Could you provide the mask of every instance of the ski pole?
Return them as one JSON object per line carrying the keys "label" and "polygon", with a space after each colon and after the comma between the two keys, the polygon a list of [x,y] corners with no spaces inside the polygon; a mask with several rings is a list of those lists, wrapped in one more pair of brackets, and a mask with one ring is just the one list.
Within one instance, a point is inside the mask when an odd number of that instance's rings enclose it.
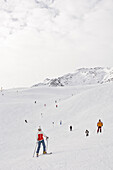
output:
{"label": "ski pole", "polygon": [[46,142],[47,143],[46,146],[47,144],[46,149],[47,151],[48,147],[48,138],[46,138]]}
{"label": "ski pole", "polygon": [[36,150],[37,146],[37,142],[34,150],[33,157],[34,157]]}

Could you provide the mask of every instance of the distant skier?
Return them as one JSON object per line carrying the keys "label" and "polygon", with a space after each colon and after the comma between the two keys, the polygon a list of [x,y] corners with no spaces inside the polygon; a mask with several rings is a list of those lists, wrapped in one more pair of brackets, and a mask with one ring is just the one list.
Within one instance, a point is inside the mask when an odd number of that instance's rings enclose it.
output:
{"label": "distant skier", "polygon": [[48,138],[43,132],[40,126],[39,126],[37,135],[38,147],[36,153],[38,158],[39,150],[40,152],[41,142],[43,146],[43,154],[44,154],[48,153],[46,151],[46,147],[44,139],[45,136],[47,140]]}
{"label": "distant skier", "polygon": [[1,86],[1,91],[2,93],[3,89]]}
{"label": "distant skier", "polygon": [[100,134],[102,131],[103,122],[101,122],[100,118],[99,121],[97,124],[98,129],[97,130],[97,134],[100,130]]}
{"label": "distant skier", "polygon": [[60,120],[60,125],[62,125],[62,120]]}
{"label": "distant skier", "polygon": [[86,129],[85,133],[87,137],[88,135],[89,137],[89,131]]}
{"label": "distant skier", "polygon": [[52,122],[53,126],[54,128],[54,122]]}
{"label": "distant skier", "polygon": [[29,121],[25,120],[26,123],[29,123],[27,122]]}
{"label": "distant skier", "polygon": [[43,118],[43,113],[41,113],[41,118]]}
{"label": "distant skier", "polygon": [[72,126],[70,126],[70,131],[72,131]]}

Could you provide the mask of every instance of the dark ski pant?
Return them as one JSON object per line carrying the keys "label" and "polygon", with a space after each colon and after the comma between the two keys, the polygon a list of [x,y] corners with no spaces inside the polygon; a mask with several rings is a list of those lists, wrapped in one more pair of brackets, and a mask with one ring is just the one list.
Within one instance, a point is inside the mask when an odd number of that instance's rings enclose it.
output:
{"label": "dark ski pant", "polygon": [[40,140],[42,141],[38,141],[38,146],[36,154],[37,152],[38,154],[41,146],[41,142],[43,146],[43,152],[47,151],[46,150],[46,148],[44,140]]}
{"label": "dark ski pant", "polygon": [[89,136],[88,132],[87,134],[86,132],[86,136]]}
{"label": "dark ski pant", "polygon": [[97,134],[100,130],[100,134],[102,131],[101,126],[99,126],[97,130]]}

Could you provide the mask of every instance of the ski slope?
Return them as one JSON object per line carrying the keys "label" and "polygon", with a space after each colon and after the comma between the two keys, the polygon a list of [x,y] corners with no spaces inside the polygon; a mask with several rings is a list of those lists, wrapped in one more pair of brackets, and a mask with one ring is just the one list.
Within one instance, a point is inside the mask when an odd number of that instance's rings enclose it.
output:
{"label": "ski slope", "polygon": [[[15,89],[3,90],[0,94],[0,170],[69,170],[113,170],[113,136],[112,138],[113,130],[113,83],[107,83],[109,84],[97,85],[89,85],[69,87],[59,87],[55,88],[43,87],[20,89]],[[43,130],[49,137],[49,141],[47,151],[54,153],[51,155],[40,155],[38,158],[34,157],[33,159],[33,154],[36,144],[36,135],[38,126],[41,126]],[[102,134],[96,134],[97,126],[97,122],[100,118],[102,120],[104,125],[102,130]],[[87,128],[90,132],[89,137],[86,137],[84,132]],[[68,130],[70,125],[74,126],[73,127],[73,131]],[[24,123],[26,119],[29,123]],[[62,120],[62,125],[60,125],[60,120]],[[43,152],[41,147],[40,154]],[[56,108],[56,104],[59,106]],[[57,104],[55,102],[57,99]]]}

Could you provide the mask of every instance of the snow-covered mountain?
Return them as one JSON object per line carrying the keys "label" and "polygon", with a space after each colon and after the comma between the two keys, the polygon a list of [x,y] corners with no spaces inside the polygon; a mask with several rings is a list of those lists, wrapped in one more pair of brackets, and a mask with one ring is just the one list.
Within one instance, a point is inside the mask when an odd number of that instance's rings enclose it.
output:
{"label": "snow-covered mountain", "polygon": [[113,81],[113,68],[108,68],[97,67],[93,68],[84,68],[78,69],[74,72],[76,73],[70,73],[60,77],[52,79],[48,79],[48,78],[42,83],[37,84],[32,87],[41,86],[46,86],[44,85],[56,87],[57,86],[72,86],[79,85],[94,84],[98,84],[96,83],[100,84],[109,82]]}
{"label": "snow-covered mountain", "polygon": [[[113,36],[112,32],[113,28],[113,0],[0,0],[0,55],[2,59],[2,66],[0,69],[0,74],[1,80],[0,84],[5,87],[6,83],[8,88],[21,86],[24,87],[34,84],[43,80],[47,77],[51,77],[64,74],[70,72],[69,70],[74,68],[87,67],[101,66],[105,67],[107,66],[112,67]],[[59,84],[64,85],[67,84],[74,84],[75,79],[71,80],[71,74],[67,74],[62,81],[60,79],[52,80],[52,85]],[[110,75],[109,80],[107,80],[107,76],[104,81],[109,81],[112,77]],[[99,80],[95,80],[95,82],[101,81],[99,77]],[[83,77],[82,72],[79,76]],[[46,80],[45,84],[50,81]],[[80,82],[80,78],[76,80]],[[87,79],[86,83],[89,81]],[[31,78],[28,77],[31,75]],[[14,82],[12,86],[12,82]],[[22,84],[19,82],[23,82]]]}

